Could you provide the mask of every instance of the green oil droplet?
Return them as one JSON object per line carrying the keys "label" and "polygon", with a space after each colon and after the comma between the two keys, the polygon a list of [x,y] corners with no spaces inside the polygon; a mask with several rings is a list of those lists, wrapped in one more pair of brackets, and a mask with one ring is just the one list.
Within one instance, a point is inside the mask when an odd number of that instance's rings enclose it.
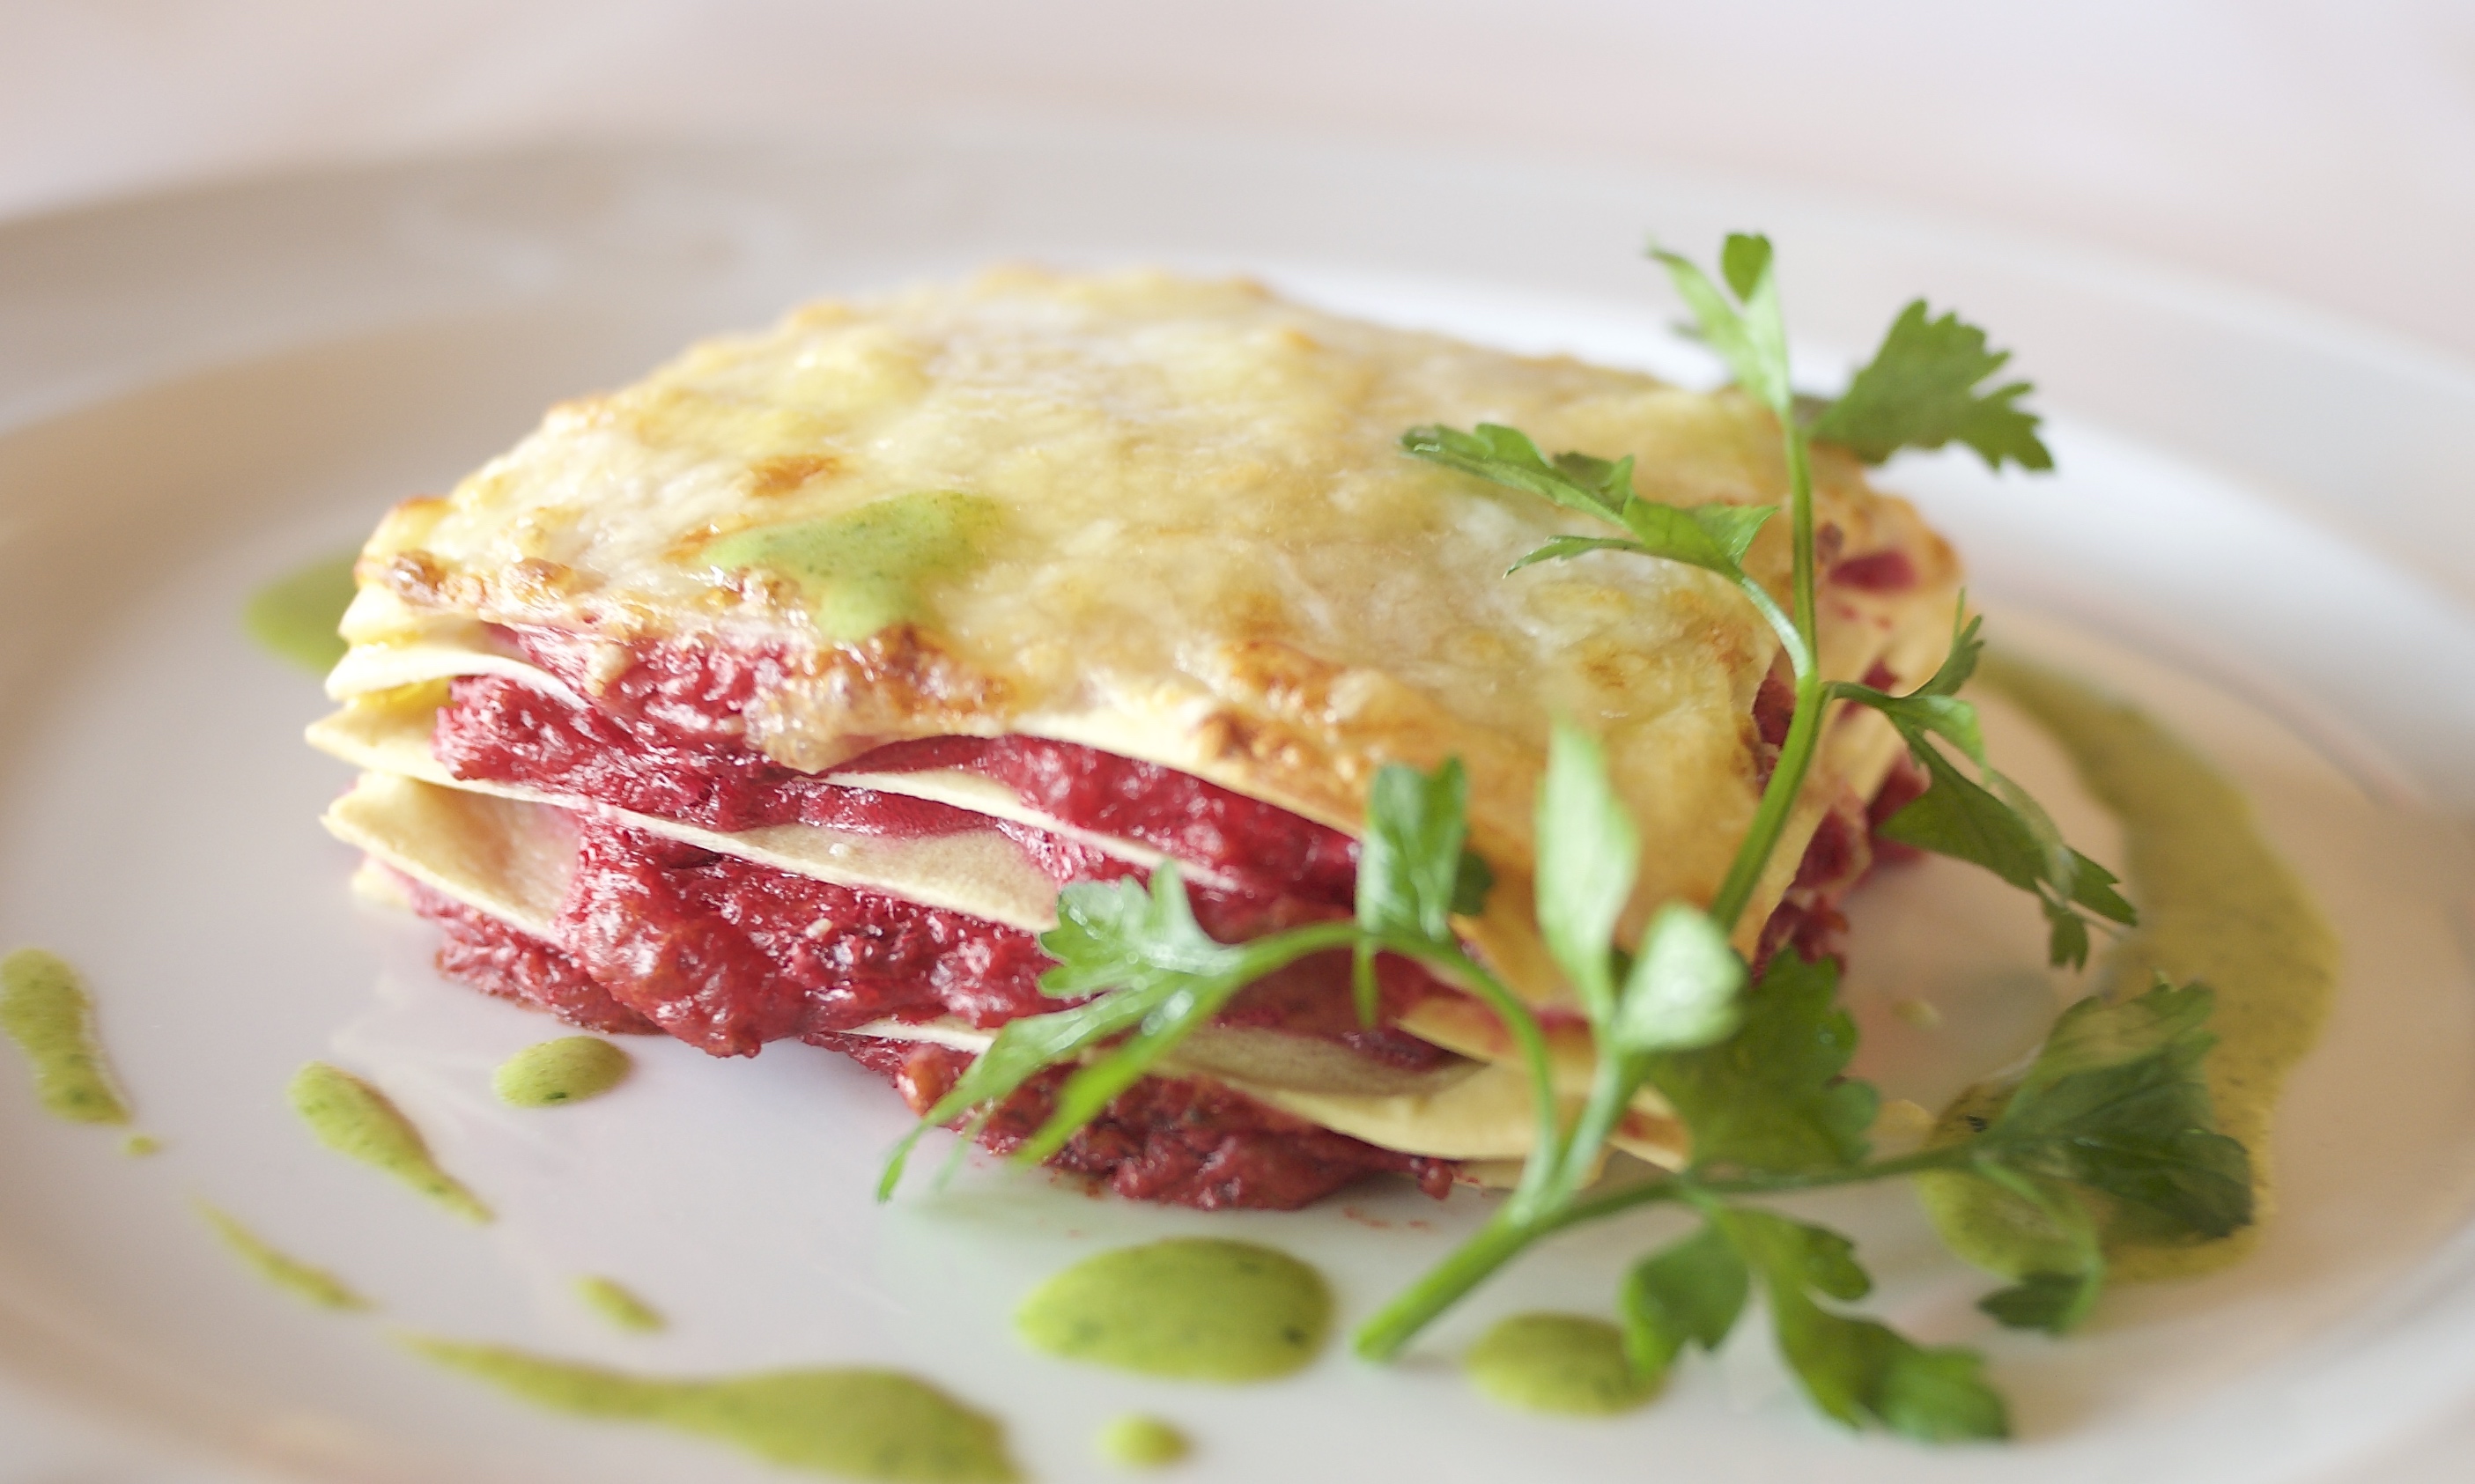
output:
{"label": "green oil droplet", "polygon": [[374,1305],[328,1271],[301,1262],[275,1249],[228,1213],[201,1200],[193,1205],[233,1253],[266,1280],[317,1306],[336,1311],[367,1311]]}
{"label": "green oil droplet", "polygon": [[1007,1484],[1020,1476],[1007,1453],[1001,1424],[927,1383],[897,1373],[870,1369],[813,1369],[685,1380],[649,1377],[531,1355],[512,1350],[404,1334],[397,1338],[415,1353],[543,1407],[572,1415],[662,1425],[724,1442],[781,1467],[866,1479],[923,1484]]}
{"label": "green oil droplet", "polygon": [[629,1056],[619,1046],[596,1036],[580,1035],[551,1040],[528,1047],[507,1059],[496,1071],[492,1083],[499,1098],[512,1106],[527,1107],[551,1107],[596,1098],[624,1082],[632,1065]]}
{"label": "green oil droplet", "polygon": [[336,630],[355,595],[354,552],[320,559],[263,586],[249,598],[242,611],[243,627],[261,647],[277,657],[323,675],[341,659],[349,647]]}
{"label": "green oil droplet", "polygon": [[1478,1390],[1502,1404],[1525,1410],[1566,1415],[1609,1415],[1630,1411],[1646,1403],[1659,1389],[1659,1377],[1635,1375],[1625,1350],[1621,1332],[1611,1324],[1581,1316],[1546,1313],[1513,1315],[1496,1324],[1463,1356],[1464,1371]]}
{"label": "green oil droplet", "polygon": [[638,1333],[657,1332],[667,1327],[667,1323],[661,1314],[615,1280],[601,1277],[587,1277],[576,1280],[576,1291],[584,1303],[619,1329]]}
{"label": "green oil droplet", "polygon": [[1228,1382],[1260,1380],[1293,1374],[1315,1358],[1330,1329],[1332,1303],[1329,1288],[1316,1271],[1287,1254],[1253,1244],[1220,1239],[1173,1239],[1097,1254],[1046,1280],[1017,1313],[1017,1329],[1028,1344],[1055,1355],[1153,1375]]}
{"label": "green oil droplet", "polygon": [[325,1147],[386,1173],[465,1219],[483,1224],[492,1219],[489,1209],[436,1163],[416,1127],[378,1089],[325,1062],[310,1062],[298,1072],[287,1089],[292,1107]]}
{"label": "green oil droplet", "polygon": [[109,1074],[96,1034],[92,1004],[79,976],[66,962],[49,952],[28,948],[0,959],[0,1030],[18,1045],[33,1070],[39,1106],[55,1117],[71,1122],[116,1125],[129,1123],[131,1114]]}
{"label": "green oil droplet", "polygon": [[1192,1449],[1188,1439],[1179,1428],[1160,1419],[1141,1415],[1131,1415],[1115,1419],[1103,1426],[1096,1439],[1097,1450],[1105,1460],[1124,1468],[1160,1468],[1182,1461]]}
{"label": "green oil droplet", "polygon": [[[2193,748],[2144,713],[2058,672],[2001,653],[1987,654],[1979,679],[2025,710],[2069,752],[2086,787],[2123,825],[2127,892],[2139,907],[2142,922],[2098,963],[2101,995],[2143,993],[2160,972],[2173,983],[2207,983],[2217,997],[2207,1029],[2218,1038],[2203,1066],[2218,1128],[2250,1153],[2255,1210],[2265,1215],[2272,1205],[2271,1117],[2288,1072],[2316,1041],[2334,997],[2340,948],[2314,899],[2258,829],[2248,799]],[[1981,1266],[2016,1278],[2040,1270],[2070,1271],[2075,1260],[2045,1220],[2017,1197],[1984,1181],[1937,1174],[1919,1180],[1919,1193],[1951,1249]],[[2258,1222],[2223,1238],[2198,1243],[2147,1240],[2126,1222],[2106,1233],[2111,1278],[2142,1279],[2190,1276],[2222,1267],[2250,1252],[2264,1229]],[[1970,1118],[1990,1119],[2007,1103],[2008,1086],[1996,1082],[1969,1088],[1940,1116],[1935,1139],[1964,1137]]]}
{"label": "green oil droplet", "polygon": [[823,519],[747,529],[717,539],[704,548],[701,559],[720,570],[764,569],[795,582],[821,634],[837,643],[862,640],[893,624],[929,618],[926,588],[931,578],[961,572],[975,560],[998,523],[998,506],[987,498],[954,491],[923,491],[888,498]]}

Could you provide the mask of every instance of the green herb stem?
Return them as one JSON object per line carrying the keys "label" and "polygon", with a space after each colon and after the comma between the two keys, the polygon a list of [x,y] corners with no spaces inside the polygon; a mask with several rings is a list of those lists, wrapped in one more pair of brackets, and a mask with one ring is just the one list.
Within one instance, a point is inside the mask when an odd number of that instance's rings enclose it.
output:
{"label": "green herb stem", "polygon": [[1750,905],[1761,876],[1783,835],[1818,744],[1825,700],[1819,674],[1809,669],[1796,680],[1796,702],[1789,730],[1744,841],[1710,906],[1709,914],[1723,932],[1731,935]]}
{"label": "green herb stem", "polygon": [[1818,631],[1817,597],[1817,559],[1810,458],[1806,436],[1790,408],[1779,411],[1791,494],[1792,573],[1796,628],[1811,646]]}
{"label": "green herb stem", "polygon": [[1732,935],[1786,829],[1816,749],[1826,698],[1818,662],[1817,585],[1812,475],[1806,437],[1791,413],[1780,414],[1790,494],[1793,623],[1782,623],[1776,601],[1748,575],[1740,586],[1779,634],[1792,667],[1796,699],[1789,730],[1747,834],[1711,906],[1709,914],[1724,932]]}
{"label": "green herb stem", "polygon": [[1388,1361],[1430,1324],[1551,1229],[1523,1217],[1508,1201],[1478,1233],[1385,1305],[1356,1332],[1352,1347],[1361,1358],[1378,1362]]}
{"label": "green herb stem", "polygon": [[1970,1166],[1977,1158],[1978,1147],[1973,1142],[1917,1151],[1904,1156],[1853,1166],[1804,1172],[1757,1172],[1726,1178],[1670,1176],[1612,1190],[1574,1202],[1557,1212],[1547,1230],[1587,1223],[1643,1205],[1690,1199],[1696,1194],[1713,1197],[1777,1195],[1870,1182]]}
{"label": "green herb stem", "polygon": [[[1535,1122],[1542,1142],[1561,1127],[1561,1113],[1555,1089],[1552,1061],[1544,1033],[1525,1002],[1486,969],[1456,947],[1392,935],[1377,937],[1378,946],[1444,971],[1474,990],[1494,1010],[1518,1046],[1531,1081]],[[1561,1148],[1536,1150],[1527,1162],[1512,1201],[1525,1205],[1541,1198],[1556,1167]]]}
{"label": "green herb stem", "polygon": [[1353,1342],[1357,1353],[1370,1360],[1388,1360],[1442,1314],[1535,1242],[1562,1230],[1645,1205],[1666,1203],[1703,1203],[1720,1197],[1783,1194],[1901,1178],[1924,1172],[1967,1168],[1974,1163],[1978,1150],[1973,1140],[1856,1166],[1800,1173],[1758,1173],[1724,1178],[1672,1175],[1542,1210],[1509,1200],[1479,1232],[1386,1304],[1360,1327]]}
{"label": "green herb stem", "polygon": [[1556,1178],[1546,1199],[1557,1207],[1567,1204],[1588,1180],[1594,1156],[1616,1128],[1641,1083],[1640,1069],[1626,1064],[1627,1058],[1604,1054],[1598,1058],[1590,1095],[1556,1162]]}

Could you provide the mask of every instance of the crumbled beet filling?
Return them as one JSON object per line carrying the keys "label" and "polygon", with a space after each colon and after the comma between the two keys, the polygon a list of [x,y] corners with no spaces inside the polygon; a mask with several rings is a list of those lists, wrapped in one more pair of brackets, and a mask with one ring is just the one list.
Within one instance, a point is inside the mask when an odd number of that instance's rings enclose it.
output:
{"label": "crumbled beet filling", "polygon": [[[1117,1099],[1050,1163],[1104,1181],[1127,1197],[1206,1207],[1299,1208],[1368,1174],[1408,1173],[1431,1195],[1443,1195],[1458,1168],[1453,1162],[1387,1151],[1279,1113],[1238,1094],[1192,1081],[1150,1079]],[[495,994],[534,1004],[590,1029],[622,1034],[671,1030],[623,1004],[569,953],[401,876],[417,911],[445,930],[440,968]],[[915,1110],[923,1111],[948,1089],[971,1058],[964,1052],[927,1043],[902,1043],[812,1029],[803,1038],[848,1056],[893,1082]],[[1000,1154],[1012,1151],[1046,1119],[1066,1072],[1057,1068],[1017,1091],[992,1116],[980,1139]]]}
{"label": "crumbled beet filling", "polygon": [[1142,842],[1185,862],[1207,865],[1254,888],[1346,906],[1353,902],[1357,849],[1349,836],[1170,768],[1064,742],[1025,736],[988,738],[950,736],[894,742],[832,768],[834,775],[963,769],[1006,785],[1028,807],[1079,829]]}
{"label": "crumbled beet filling", "polygon": [[[1030,986],[1045,961],[1020,933],[817,883],[816,890],[878,901],[883,912],[921,913],[938,926],[927,948],[912,942],[861,954],[845,936],[825,955],[801,917],[804,887],[749,887],[780,873],[639,834],[624,848],[603,829],[584,853],[564,940],[594,972],[618,985],[640,963],[660,979],[658,1021],[692,1042],[722,1053],[746,1053],[764,1040],[884,1017],[923,1019],[950,1011],[982,1026],[1057,1007]],[[458,678],[433,730],[433,753],[458,777],[527,785],[724,831],[796,821],[898,839],[993,828],[1059,885],[1141,874],[1130,864],[1055,833],[899,795],[841,786],[772,764],[714,730],[697,734],[575,705],[502,676]],[[1354,843],[1311,822],[1157,766],[1038,739],[998,739],[986,755],[1012,777],[1037,779],[1036,808],[1073,796],[1075,823],[1118,828],[1148,816],[1156,846],[1184,840],[1240,886],[1189,888],[1197,919],[1209,934],[1229,942],[1347,914],[1354,890]],[[1244,992],[1222,1018],[1332,1039],[1392,1066],[1440,1065],[1448,1054],[1386,1025],[1360,1026],[1349,991],[1347,956],[1336,953],[1301,961]],[[878,750],[865,766],[892,771],[960,765],[985,742],[953,737]],[[1437,988],[1416,964],[1387,959],[1378,964],[1384,1022]],[[775,898],[780,920],[760,929],[732,924],[728,900],[739,890]],[[968,977],[985,958],[1014,970],[1015,982],[975,993]],[[920,994],[889,997],[881,982],[894,973],[925,977]],[[1006,936],[1001,954],[952,921]],[[1230,869],[1230,853],[1245,849],[1273,864]],[[1280,870],[1306,870],[1305,890],[1288,890]],[[817,914],[841,922],[866,914],[825,906]],[[748,985],[726,984],[737,970],[758,977]],[[834,970],[863,982],[836,988]]]}
{"label": "crumbled beet filling", "polygon": [[[415,906],[447,930],[442,970],[597,1030],[666,1032],[717,1055],[752,1055],[764,1041],[794,1036],[841,1049],[895,1080],[918,1107],[932,1102],[968,1056],[944,1048],[897,1045],[842,1034],[873,1020],[957,1017],[985,1028],[1058,1007],[1035,984],[1048,961],[1029,933],[773,869],[607,821],[588,819],[553,945],[413,885]],[[787,769],[745,745],[739,711],[783,666],[771,656],[651,646],[583,709],[498,676],[459,678],[436,727],[435,753],[459,777],[525,784],[722,831],[795,822],[897,838],[997,828],[1059,884],[1136,874],[1128,864],[1056,834]],[[960,767],[1005,784],[1028,806],[1074,827],[1139,840],[1234,879],[1239,889],[1190,888],[1200,925],[1227,942],[1348,912],[1357,847],[1343,835],[1172,770],[1043,739],[951,737],[893,743],[845,764],[845,772]],[[1052,1162],[1103,1179],[1127,1196],[1199,1205],[1300,1206],[1368,1172],[1407,1172],[1439,1194],[1454,1165],[1383,1150],[1286,1116],[1212,1083],[1153,1078],[1128,1092]],[[1374,1031],[1357,1022],[1345,953],[1306,959],[1240,993],[1221,1021],[1333,1039],[1391,1066],[1439,1065],[1447,1055],[1388,1024],[1437,986],[1413,963],[1379,961],[1384,1010]],[[1827,815],[1762,937],[1762,958],[1790,943],[1808,956],[1836,954],[1846,924],[1834,904],[1874,861],[1870,827],[1897,808],[1850,801]],[[1023,1088],[983,1131],[991,1148],[1013,1149],[1045,1117],[1062,1071]],[[566,636],[518,635],[543,666],[581,689],[585,651]],[[1793,695],[1772,679],[1755,702],[1755,733],[1774,758]]]}
{"label": "crumbled beet filling", "polygon": [[1865,806],[1851,791],[1844,791],[1819,823],[1792,882],[1764,926],[1756,956],[1757,970],[1780,948],[1792,946],[1803,959],[1842,958],[1848,923],[1836,905],[1873,866],[1874,855]]}
{"label": "crumbled beet filling", "polygon": [[[957,768],[1004,784],[1027,806],[1076,829],[1138,841],[1234,879],[1247,889],[1351,905],[1358,847],[1347,835],[1173,769],[1060,742],[1022,736],[989,738],[951,736],[894,742],[841,765],[833,772],[892,772]],[[550,784],[534,767],[571,766],[585,795],[636,809],[600,787],[660,788],[656,774],[678,772],[672,787],[690,807],[754,809],[747,823],[714,823],[709,828],[739,829],[808,816],[745,798],[739,791],[822,782],[772,763],[745,742],[744,710],[762,686],[778,683],[789,669],[778,654],[699,645],[639,644],[617,676],[591,684],[593,656],[582,641],[555,630],[502,629],[538,665],[595,701],[590,731],[575,748],[551,743],[530,754],[518,747],[495,759],[478,748],[461,776]],[[550,714],[535,708],[522,718],[475,718],[484,735],[509,722],[530,727]],[[637,811],[704,824],[674,806]],[[438,757],[455,767],[443,720]],[[603,752],[600,761],[570,761],[576,752]],[[465,682],[459,682],[455,710],[465,709]]]}
{"label": "crumbled beet filling", "polygon": [[1859,591],[1880,593],[1904,591],[1916,585],[1918,577],[1913,562],[1904,550],[1894,547],[1844,558],[1829,564],[1828,582]]}
{"label": "crumbled beet filling", "polygon": [[619,1001],[562,950],[399,873],[393,873],[417,913],[440,927],[444,937],[435,958],[440,971],[499,997],[535,1005],[578,1027],[614,1034],[655,1034],[661,1028]]}
{"label": "crumbled beet filling", "polygon": [[948,1014],[981,1027],[1057,1008],[1038,991],[1037,977],[1050,963],[1032,934],[977,918],[783,871],[602,820],[582,820],[576,871],[557,922],[559,946],[619,1000],[670,1034],[715,1055],[753,1055],[766,1041],[852,1029],[877,1019],[923,1020]]}
{"label": "crumbled beet filling", "polygon": [[[1155,1078],[1141,1082],[1071,1139],[1050,1164],[1104,1180],[1121,1196],[1207,1208],[1232,1207],[1296,1209],[1372,1173],[1409,1174],[1430,1196],[1444,1196],[1458,1172],[1455,1162],[1385,1150],[1286,1115],[1223,1088],[1191,1080]],[[820,1039],[891,1080],[916,1112],[925,1112],[971,1061],[968,1053],[938,1045],[827,1036]],[[1049,1115],[1067,1070],[1055,1067],[1038,1076],[997,1106],[981,1133],[981,1141],[997,1154],[1009,1153],[1030,1137]]]}
{"label": "crumbled beet filling", "polygon": [[772,762],[732,738],[680,733],[677,729],[581,707],[503,676],[476,675],[453,681],[450,704],[440,709],[432,739],[432,755],[459,778],[521,784],[593,799],[630,811],[726,833],[796,822],[865,834],[917,838],[988,827],[988,817],[942,804],[839,786]]}

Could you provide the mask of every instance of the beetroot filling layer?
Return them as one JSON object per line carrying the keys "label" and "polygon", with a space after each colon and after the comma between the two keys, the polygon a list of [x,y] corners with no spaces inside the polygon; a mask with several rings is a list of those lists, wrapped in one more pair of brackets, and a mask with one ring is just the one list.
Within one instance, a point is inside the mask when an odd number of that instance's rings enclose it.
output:
{"label": "beetroot filling layer", "polygon": [[[1140,874],[1127,863],[1060,835],[933,803],[832,782],[834,776],[959,767],[1005,785],[1029,808],[1079,829],[1139,841],[1214,873],[1237,888],[1189,886],[1199,922],[1224,942],[1348,913],[1357,845],[1341,834],[1170,769],[1045,739],[944,737],[888,743],[821,776],[783,767],[745,744],[740,711],[780,666],[765,656],[649,645],[584,709],[499,676],[456,679],[434,736],[434,752],[457,777],[520,784],[726,832],[792,822],[900,839],[996,829],[1059,885]],[[582,819],[576,874],[549,943],[414,885],[414,905],[447,931],[440,967],[483,988],[605,1032],[665,1032],[717,1055],[751,1055],[767,1040],[796,1037],[843,1051],[881,1073],[924,1108],[969,1058],[947,1048],[846,1035],[870,1021],[955,1017],[983,1028],[1061,1007],[1036,987],[1048,960],[1028,932],[773,869],[605,820]],[[1379,1149],[1283,1115],[1212,1083],[1154,1078],[1127,1093],[1052,1162],[1104,1179],[1125,1195],[1199,1205],[1296,1206],[1374,1171],[1407,1172],[1439,1194],[1454,1165]],[[1352,1005],[1346,954],[1312,957],[1241,992],[1220,1020],[1339,1041],[1377,1060],[1409,1069],[1441,1064],[1447,1054],[1388,1025],[1436,986],[1417,966],[1387,958],[1379,962],[1385,1010],[1378,1030],[1360,1027]],[[1761,958],[1788,945],[1810,957],[1837,954],[1847,925],[1835,906],[1876,859],[1872,828],[1913,793],[1898,774],[1870,808],[1850,795],[1826,816],[1762,937]],[[989,1120],[982,1140],[1002,1152],[1019,1143],[1045,1116],[1061,1073],[1024,1087]],[[580,689],[584,649],[567,635],[515,634],[537,663]],[[1787,710],[1766,685],[1753,718],[1765,753],[1776,749]]]}
{"label": "beetroot filling layer", "polygon": [[[1371,1174],[1403,1173],[1438,1197],[1454,1179],[1455,1163],[1385,1150],[1279,1113],[1234,1092],[1191,1080],[1147,1079],[1115,1101],[1049,1163],[1104,1181],[1130,1198],[1198,1206],[1294,1209]],[[680,1032],[709,1022],[717,1004],[693,992],[665,1001],[649,993],[648,985],[606,985],[577,957],[406,878],[397,878],[418,912],[443,929],[440,968],[491,993],[538,1006],[577,1024],[611,1033]],[[800,1037],[843,1053],[893,1082],[916,1110],[923,1111],[947,1089],[971,1058],[948,1047],[852,1036],[811,1026]],[[1003,1101],[981,1131],[980,1141],[1001,1155],[1016,1148],[1047,1118],[1066,1071],[1054,1068]]]}
{"label": "beetroot filling layer", "polygon": [[[1059,1007],[1033,984],[1048,961],[1019,930],[787,874],[635,831],[589,830],[559,939],[590,970],[637,999],[665,1030],[718,1054],[747,1054],[765,1040],[894,1018],[919,1020],[950,1013],[983,1028]],[[584,709],[501,676],[459,677],[434,727],[433,753],[458,777],[529,786],[724,831],[795,821],[894,839],[993,829],[1059,886],[1142,874],[1131,864],[1048,831],[882,791],[838,786],[669,723]],[[1191,805],[1197,819],[1183,837],[1225,851],[1245,840],[1272,850],[1281,870],[1302,863],[1322,874],[1301,894],[1279,889],[1274,869],[1225,870],[1239,887],[1189,886],[1196,920],[1217,939],[1234,942],[1347,913],[1354,888],[1353,841],[1190,778],[1195,794],[1162,785],[1184,776],[1086,748],[1030,739],[949,739],[878,750],[888,771],[943,766],[977,748],[1055,796],[1080,789],[1096,822]],[[1387,1025],[1437,985],[1414,963],[1383,961],[1379,1027],[1362,1027],[1349,993],[1346,956],[1336,953],[1300,961],[1241,992],[1221,1019],[1337,1041],[1390,1066],[1440,1065],[1449,1055]],[[909,976],[917,992],[896,992],[886,981]],[[1289,822],[1287,837],[1271,830],[1270,815]]]}
{"label": "beetroot filling layer", "polygon": [[[466,757],[451,757],[442,722],[440,760],[476,769],[460,775],[551,786],[549,769],[574,769],[579,784],[588,772],[599,784],[572,791],[635,809],[601,787],[674,791],[673,805],[638,811],[704,824],[682,808],[714,810],[717,829],[738,829],[805,817],[752,799],[744,791],[782,786],[820,787],[820,779],[777,765],[746,742],[745,712],[756,695],[791,673],[780,653],[640,642],[616,676],[600,675],[597,645],[558,630],[500,628],[535,664],[594,702],[583,751],[491,744],[486,738],[499,724],[481,723],[482,744]],[[1348,835],[1170,768],[1065,742],[1019,736],[986,738],[953,736],[895,742],[845,762],[831,772],[892,772],[958,767],[1011,789],[1024,805],[1075,829],[1139,841],[1230,879],[1250,892],[1300,896],[1346,907],[1353,901],[1357,846]],[[481,692],[459,680],[456,711]]]}
{"label": "beetroot filling layer", "polygon": [[[1369,1174],[1408,1174],[1432,1197],[1446,1194],[1458,1172],[1456,1162],[1385,1150],[1279,1112],[1239,1095],[1195,1080],[1153,1078],[1138,1083],[1067,1142],[1051,1165],[1104,1180],[1124,1197],[1203,1207],[1300,1208]],[[916,1113],[924,1113],[949,1088],[971,1059],[968,1054],[940,1045],[828,1037],[828,1044],[891,1081]],[[997,1154],[1012,1153],[1047,1119],[1069,1069],[1051,1067],[993,1107],[979,1140]]]}

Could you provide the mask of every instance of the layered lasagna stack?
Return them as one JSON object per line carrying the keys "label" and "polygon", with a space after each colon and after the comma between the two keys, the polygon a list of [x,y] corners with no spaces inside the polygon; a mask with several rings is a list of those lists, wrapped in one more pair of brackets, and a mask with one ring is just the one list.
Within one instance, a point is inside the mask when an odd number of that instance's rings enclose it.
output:
{"label": "layered lasagna stack", "polygon": [[[1613,552],[1504,575],[1515,558],[1586,519],[1403,454],[1409,426],[1509,423],[1550,447],[1635,459],[1636,489],[1671,503],[1782,501],[1777,429],[1747,400],[1327,316],[1241,283],[1008,273],[869,303],[812,305],[767,334],[701,345],[634,387],[555,407],[539,430],[444,496],[397,506],[367,545],[317,745],[364,770],[326,822],[369,856],[363,887],[439,924],[445,972],[595,1030],[667,1034],[724,1057],[792,1036],[846,1052],[924,1109],[1006,1021],[1061,1008],[1037,985],[1059,888],[1179,866],[1205,929],[1227,941],[1351,912],[1359,823],[1377,769],[1459,759],[1471,776],[1471,845],[1496,878],[1483,911],[1455,925],[1476,953],[1540,1006],[1577,1099],[1591,1064],[1587,1033],[1536,939],[1531,807],[1551,718],[1596,731],[1646,844],[1628,934],[1664,900],[1709,900],[1750,818],[1788,716],[1775,640],[1742,597],[1702,571]],[[1128,1195],[1205,1205],[1299,1205],[1368,1172],[1403,1172],[1428,1184],[1500,1178],[1530,1143],[1530,1088],[1497,1022],[1459,988],[1385,959],[1379,1022],[1360,1024],[1340,953],[1257,983],[1058,1156]],[[1899,690],[1931,671],[1949,636],[1957,565],[1914,514],[1826,450],[1818,472],[1824,670]],[[1899,744],[1875,714],[1836,714],[1742,948],[1834,952],[1838,898],[1870,864],[1870,824],[1900,800]],[[1646,1093],[1616,1144],[1663,1164],[1683,1156],[1674,1123]],[[1017,1092],[980,1131],[1003,1149],[1042,1118],[1062,1068]],[[1775,522],[1747,565],[1783,592],[1786,540]]]}

